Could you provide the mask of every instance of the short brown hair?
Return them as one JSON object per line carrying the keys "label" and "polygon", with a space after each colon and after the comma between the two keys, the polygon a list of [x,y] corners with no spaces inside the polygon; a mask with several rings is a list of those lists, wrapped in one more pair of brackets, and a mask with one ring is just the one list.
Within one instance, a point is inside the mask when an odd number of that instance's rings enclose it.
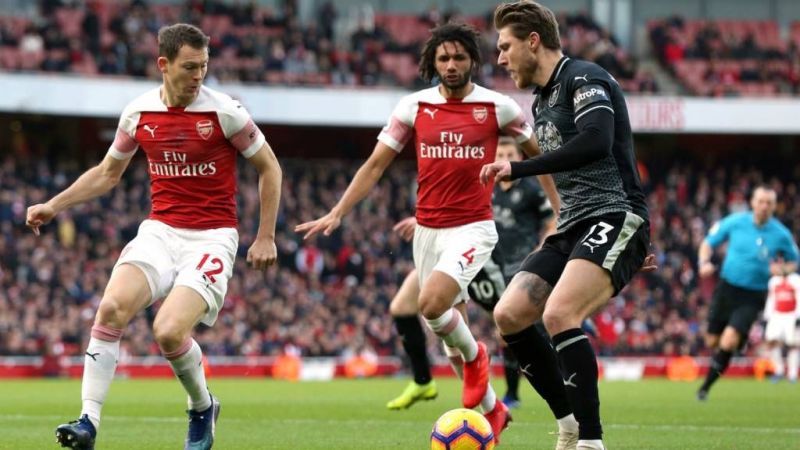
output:
{"label": "short brown hair", "polygon": [[481,65],[481,59],[479,47],[479,42],[480,36],[477,30],[471,26],[463,23],[447,23],[431,30],[431,36],[424,44],[421,54],[419,69],[420,76],[424,81],[431,82],[434,77],[438,76],[436,70],[435,61],[436,49],[444,42],[460,42],[471,58],[473,71]]}
{"label": "short brown hair", "polygon": [[159,56],[165,57],[170,61],[174,60],[183,45],[188,45],[193,48],[198,49],[202,49],[208,47],[209,41],[209,37],[202,32],[199,28],[193,25],[184,23],[178,23],[169,26],[165,26],[160,29],[158,33],[158,46]]}
{"label": "short brown hair", "polygon": [[525,40],[532,32],[536,32],[540,37],[542,43],[547,49],[556,50],[561,48],[561,44],[557,19],[551,10],[535,2],[527,0],[523,0],[512,3],[503,3],[496,8],[494,15],[494,25],[497,30],[501,30],[507,26],[511,26],[511,32],[517,39]]}

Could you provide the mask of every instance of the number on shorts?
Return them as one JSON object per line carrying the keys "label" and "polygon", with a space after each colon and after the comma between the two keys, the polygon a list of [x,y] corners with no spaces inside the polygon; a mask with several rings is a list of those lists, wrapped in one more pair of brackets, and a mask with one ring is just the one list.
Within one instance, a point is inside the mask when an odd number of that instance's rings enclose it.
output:
{"label": "number on shorts", "polygon": [[[608,242],[608,233],[615,228],[613,226],[601,221],[594,225],[593,225],[584,241],[594,244],[599,245],[604,244]],[[598,227],[601,227],[601,230],[597,230]],[[597,233],[595,234],[596,229]]]}
{"label": "number on shorts", "polygon": [[[213,284],[217,281],[214,275],[220,274],[223,270],[223,262],[219,258],[215,257],[210,260],[210,263],[213,267],[209,270],[203,271],[203,272]],[[203,266],[209,261],[210,254],[205,253],[196,268],[198,270],[202,270]]]}
{"label": "number on shorts", "polygon": [[488,280],[481,280],[470,283],[469,288],[472,293],[473,298],[478,301],[487,301],[493,299],[495,295],[495,288],[493,283]]}
{"label": "number on shorts", "polygon": [[474,259],[473,255],[476,249],[473,247],[461,255],[466,259],[468,265],[472,263]]}

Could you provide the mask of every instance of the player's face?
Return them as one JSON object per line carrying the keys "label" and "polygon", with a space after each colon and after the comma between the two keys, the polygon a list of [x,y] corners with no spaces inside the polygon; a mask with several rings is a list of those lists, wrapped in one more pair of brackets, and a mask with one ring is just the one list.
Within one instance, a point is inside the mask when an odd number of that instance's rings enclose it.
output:
{"label": "player's face", "polygon": [[169,92],[173,96],[185,104],[191,103],[199,92],[200,87],[207,71],[209,57],[207,48],[197,49],[187,45],[183,45],[173,61],[169,61],[165,58],[159,57],[159,66],[163,74],[164,78],[165,87]]}
{"label": "player's face", "polygon": [[511,161],[509,162],[521,161],[521,156],[519,151],[515,145],[506,143],[498,146],[496,154],[496,161]]}
{"label": "player's face", "polygon": [[[538,67],[538,63],[535,55],[534,55],[532,43],[527,40],[521,40],[514,36],[509,25],[499,30],[498,35],[497,48],[499,52],[498,59],[498,64],[506,69],[518,88],[523,89],[530,87],[533,83],[533,76]],[[536,41],[533,45],[538,45],[538,35],[536,35]]]}
{"label": "player's face", "polygon": [[468,53],[461,43],[448,41],[441,44],[437,47],[435,57],[435,66],[438,74],[444,87],[450,90],[455,90],[463,88],[469,83],[471,78],[472,60]]}
{"label": "player's face", "polygon": [[776,193],[772,190],[758,188],[754,193],[751,200],[751,206],[756,220],[760,223],[762,223],[769,219],[774,213],[776,206]]}

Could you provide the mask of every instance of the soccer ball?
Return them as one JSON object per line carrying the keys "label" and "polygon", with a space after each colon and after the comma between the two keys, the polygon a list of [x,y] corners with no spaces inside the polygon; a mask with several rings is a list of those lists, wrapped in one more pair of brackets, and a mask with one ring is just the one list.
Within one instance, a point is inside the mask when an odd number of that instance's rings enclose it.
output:
{"label": "soccer ball", "polygon": [[474,410],[461,408],[451,410],[443,414],[436,422],[431,433],[431,450],[491,450],[495,448],[494,436],[491,426],[484,416]]}

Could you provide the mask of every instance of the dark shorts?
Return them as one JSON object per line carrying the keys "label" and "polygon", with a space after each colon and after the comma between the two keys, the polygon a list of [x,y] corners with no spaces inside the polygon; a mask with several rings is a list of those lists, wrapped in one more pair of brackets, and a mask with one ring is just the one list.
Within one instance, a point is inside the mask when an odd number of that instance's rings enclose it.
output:
{"label": "dark shorts", "polygon": [[742,339],[742,343],[746,342],[751,327],[765,306],[768,291],[755,291],[734,286],[724,280],[720,280],[714,291],[708,317],[708,333],[718,335],[729,325],[738,331]]}
{"label": "dark shorts", "polygon": [[649,243],[649,222],[634,214],[621,212],[607,214],[579,222],[565,231],[554,234],[548,237],[540,249],[529,254],[520,267],[520,271],[537,274],[552,286],[556,285],[568,261],[574,259],[585,259],[591,261],[607,270],[610,274],[615,295],[628,283],[640,268],[647,254]]}
{"label": "dark shorts", "polygon": [[487,312],[492,312],[504,291],[506,287],[506,280],[503,274],[503,268],[493,255],[468,285],[467,289],[470,299]]}

